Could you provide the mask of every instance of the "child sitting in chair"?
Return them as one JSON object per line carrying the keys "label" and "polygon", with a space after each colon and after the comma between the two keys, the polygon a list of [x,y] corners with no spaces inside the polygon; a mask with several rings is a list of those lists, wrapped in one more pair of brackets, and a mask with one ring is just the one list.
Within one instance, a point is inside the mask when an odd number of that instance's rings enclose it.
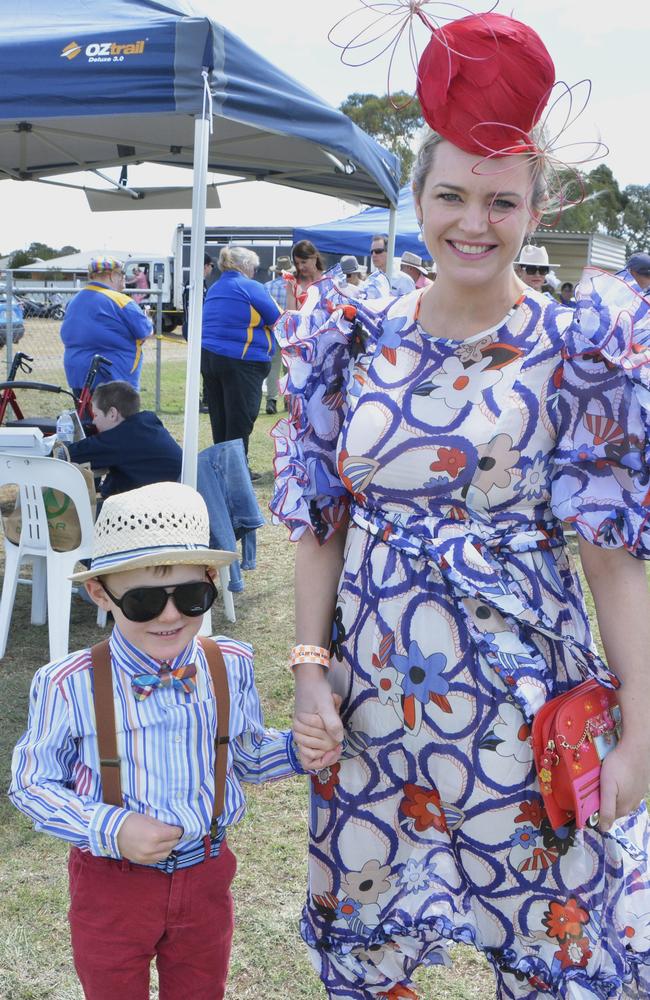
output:
{"label": "child sitting in chair", "polygon": [[89,463],[94,470],[108,470],[100,488],[102,498],[157,482],[170,482],[180,478],[182,462],[182,450],[155,414],[150,411],[141,411],[140,393],[127,382],[115,381],[97,386],[92,397],[95,427],[99,433],[69,445],[70,459],[78,464]]}

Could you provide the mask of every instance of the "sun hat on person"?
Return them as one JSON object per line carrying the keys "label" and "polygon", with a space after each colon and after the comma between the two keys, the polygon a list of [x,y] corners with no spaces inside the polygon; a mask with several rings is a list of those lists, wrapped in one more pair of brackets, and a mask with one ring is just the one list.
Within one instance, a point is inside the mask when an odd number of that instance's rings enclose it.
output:
{"label": "sun hat on person", "polygon": [[286,256],[281,256],[276,259],[275,264],[268,268],[269,271],[275,273],[292,270],[293,263],[290,257]]}
{"label": "sun hat on person", "polygon": [[547,249],[543,246],[537,246],[530,244],[525,244],[522,248],[518,260],[514,261],[514,265],[527,266],[561,267],[558,264],[549,262]]}
{"label": "sun hat on person", "polygon": [[356,257],[352,255],[345,255],[340,258],[340,266],[344,274],[349,275],[357,273],[361,274],[362,270]]}
{"label": "sun hat on person", "polygon": [[118,259],[108,256],[96,257],[90,259],[88,265],[88,274],[91,275],[96,273],[109,272],[120,270],[124,271],[124,263]]}
{"label": "sun hat on person", "polygon": [[627,270],[646,276],[650,276],[650,254],[643,252],[637,252],[630,257],[626,264]]}
{"label": "sun hat on person", "polygon": [[401,257],[401,263],[415,268],[425,275],[428,273],[427,268],[424,267],[422,258],[418,255],[409,251],[405,251]]}
{"label": "sun hat on person", "polygon": [[210,528],[207,508],[201,494],[185,484],[166,482],[152,484],[133,490],[111,496],[105,500],[95,524],[90,569],[71,575],[72,581],[81,582],[103,575],[154,566],[177,565],[203,565],[217,569],[228,565],[237,558],[237,553],[209,548]]}

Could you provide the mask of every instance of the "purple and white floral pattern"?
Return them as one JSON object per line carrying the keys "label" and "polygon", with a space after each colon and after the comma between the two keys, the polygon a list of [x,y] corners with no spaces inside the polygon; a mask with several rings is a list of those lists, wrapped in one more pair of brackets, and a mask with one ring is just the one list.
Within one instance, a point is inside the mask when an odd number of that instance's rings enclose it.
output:
{"label": "purple and white floral pattern", "polygon": [[648,304],[629,277],[589,272],[579,287],[576,314],[535,293],[526,294],[500,326],[460,342],[428,335],[417,323],[419,295],[356,302],[342,294],[331,275],[319,282],[319,301],[281,321],[277,330],[288,368],[291,413],[275,427],[277,486],[271,509],[296,538],[309,529],[323,542],[343,523],[349,528],[337,603],[332,683],[340,695],[350,745],[330,784],[312,782],[310,890],[301,930],[330,997],[416,997],[410,977],[418,965],[446,963],[449,944],[461,941],[481,949],[494,967],[499,998],[603,998],[650,995],[650,879],[647,868],[649,836],[645,805],[605,837],[592,828],[552,830],[543,809],[528,742],[531,717],[545,700],[592,675],[611,687],[618,683],[594,650],[580,585],[563,542],[562,519],[595,544],[626,547],[636,556],[649,556],[650,452],[646,436],[650,406],[650,322]]}

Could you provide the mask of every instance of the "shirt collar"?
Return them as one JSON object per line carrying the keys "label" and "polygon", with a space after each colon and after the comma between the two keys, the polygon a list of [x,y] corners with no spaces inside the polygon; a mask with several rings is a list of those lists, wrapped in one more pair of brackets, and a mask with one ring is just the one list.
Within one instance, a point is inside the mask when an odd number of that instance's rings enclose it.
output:
{"label": "shirt collar", "polygon": [[[109,639],[110,652],[113,664],[130,676],[146,673],[159,674],[161,662],[136,647],[124,637],[116,624]],[[170,663],[171,669],[176,669],[189,663],[197,661],[197,655],[198,642],[195,637],[188,644]]]}

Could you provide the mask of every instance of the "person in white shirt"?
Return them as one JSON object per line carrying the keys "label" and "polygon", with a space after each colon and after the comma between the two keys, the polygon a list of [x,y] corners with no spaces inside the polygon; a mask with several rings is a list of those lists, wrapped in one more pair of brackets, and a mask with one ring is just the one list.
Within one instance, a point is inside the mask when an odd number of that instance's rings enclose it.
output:
{"label": "person in white shirt", "polygon": [[412,279],[417,289],[424,288],[431,284],[431,280],[427,275],[427,270],[423,265],[423,259],[418,255],[409,251],[405,251],[402,255],[401,260],[401,271]]}
{"label": "person in white shirt", "polygon": [[[371,270],[379,270],[387,274],[387,258],[388,236],[385,234],[377,234],[372,237],[371,248]],[[415,283],[408,275],[398,270],[388,275],[391,285],[391,291],[394,295],[399,296],[407,294],[415,290]]]}

